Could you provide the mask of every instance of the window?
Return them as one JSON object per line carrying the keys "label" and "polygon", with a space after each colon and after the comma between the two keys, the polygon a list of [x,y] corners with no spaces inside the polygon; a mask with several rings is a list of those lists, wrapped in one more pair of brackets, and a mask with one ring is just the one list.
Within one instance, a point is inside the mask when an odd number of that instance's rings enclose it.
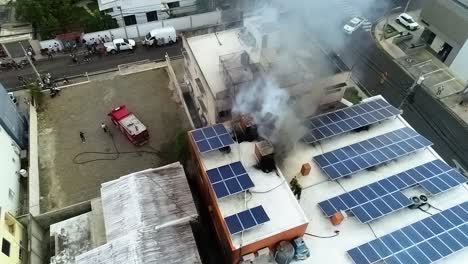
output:
{"label": "window", "polygon": [[231,110],[222,110],[224,111],[220,111],[218,114],[218,115],[220,118],[229,117],[231,114]]}
{"label": "window", "polygon": [[346,87],[348,85],[345,83],[341,83],[331,86],[325,88],[325,94],[331,94],[339,92],[343,89],[342,88]]}
{"label": "window", "polygon": [[198,87],[201,93],[204,95],[206,94],[206,92],[202,83],[200,79],[201,78],[196,78],[195,80]]}
{"label": "window", "polygon": [[109,8],[104,10],[101,12],[108,13],[112,13],[114,11],[113,8]]}
{"label": "window", "polygon": [[180,7],[180,3],[178,0],[177,2],[173,2],[167,3],[168,8],[170,9]]}
{"label": "window", "polygon": [[126,16],[124,17],[124,21],[126,26],[137,24],[135,15],[129,15],[131,16]]}
{"label": "window", "polygon": [[9,199],[12,200],[13,200],[13,199],[15,196],[15,192],[11,189],[9,189]]}
{"label": "window", "polygon": [[10,242],[5,239],[3,239],[2,242],[2,253],[9,257],[10,255]]}
{"label": "window", "polygon": [[147,21],[149,22],[153,21],[157,21],[158,20],[157,11],[150,11],[152,12],[148,12],[146,13]]}

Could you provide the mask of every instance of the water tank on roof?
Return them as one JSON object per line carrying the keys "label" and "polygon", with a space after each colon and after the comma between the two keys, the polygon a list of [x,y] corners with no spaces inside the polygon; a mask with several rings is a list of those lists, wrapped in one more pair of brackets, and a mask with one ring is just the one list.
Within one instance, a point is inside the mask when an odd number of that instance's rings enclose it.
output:
{"label": "water tank on roof", "polygon": [[278,246],[277,246],[275,251],[275,255],[274,255],[276,263],[281,264],[287,264],[291,263],[294,257],[295,253],[294,247],[293,246],[290,242],[286,241],[281,241]]}

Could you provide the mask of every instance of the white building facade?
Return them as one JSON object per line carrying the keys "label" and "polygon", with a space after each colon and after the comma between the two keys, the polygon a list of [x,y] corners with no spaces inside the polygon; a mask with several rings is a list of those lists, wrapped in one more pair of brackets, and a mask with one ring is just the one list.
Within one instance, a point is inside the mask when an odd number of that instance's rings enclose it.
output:
{"label": "white building facade", "polygon": [[439,59],[443,62],[460,78],[466,80],[468,79],[468,0],[427,0],[422,10],[420,19],[425,29],[421,37],[436,54]]}
{"label": "white building facade", "polygon": [[168,18],[175,15],[179,15],[196,11],[196,0],[98,0],[99,9],[107,13],[116,19],[120,26],[130,26],[130,25],[146,23]]}
{"label": "white building facade", "polygon": [[20,160],[20,149],[16,142],[12,139],[0,124],[0,196],[0,206],[15,215],[18,210],[20,202],[20,176],[19,172],[21,167]]}

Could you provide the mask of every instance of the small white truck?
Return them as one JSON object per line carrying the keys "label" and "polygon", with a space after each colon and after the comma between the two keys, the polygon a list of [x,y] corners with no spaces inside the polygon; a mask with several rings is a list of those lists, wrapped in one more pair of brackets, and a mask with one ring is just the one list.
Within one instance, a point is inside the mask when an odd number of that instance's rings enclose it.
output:
{"label": "small white truck", "polygon": [[160,46],[174,43],[178,40],[177,39],[176,31],[174,27],[163,27],[165,28],[160,28],[152,30],[146,35],[143,44],[147,46]]}
{"label": "small white truck", "polygon": [[135,41],[131,39],[127,39],[119,38],[120,39],[115,39],[111,42],[108,42],[104,43],[106,50],[109,53],[115,54],[115,53],[126,50],[133,50],[136,46],[136,45]]}

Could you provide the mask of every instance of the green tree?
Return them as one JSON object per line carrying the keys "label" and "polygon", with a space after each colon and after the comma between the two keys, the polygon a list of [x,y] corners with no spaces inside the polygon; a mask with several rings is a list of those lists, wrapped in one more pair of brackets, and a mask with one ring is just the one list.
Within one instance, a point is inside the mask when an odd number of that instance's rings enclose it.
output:
{"label": "green tree", "polygon": [[81,7],[75,6],[76,1],[72,0],[17,0],[15,4],[16,10],[16,15],[18,19],[32,23],[34,29],[40,33],[43,38],[50,38],[55,37],[55,34],[59,34],[64,32],[81,30],[88,32],[103,30],[117,27],[116,21],[110,16],[101,12],[95,11],[91,14]]}

